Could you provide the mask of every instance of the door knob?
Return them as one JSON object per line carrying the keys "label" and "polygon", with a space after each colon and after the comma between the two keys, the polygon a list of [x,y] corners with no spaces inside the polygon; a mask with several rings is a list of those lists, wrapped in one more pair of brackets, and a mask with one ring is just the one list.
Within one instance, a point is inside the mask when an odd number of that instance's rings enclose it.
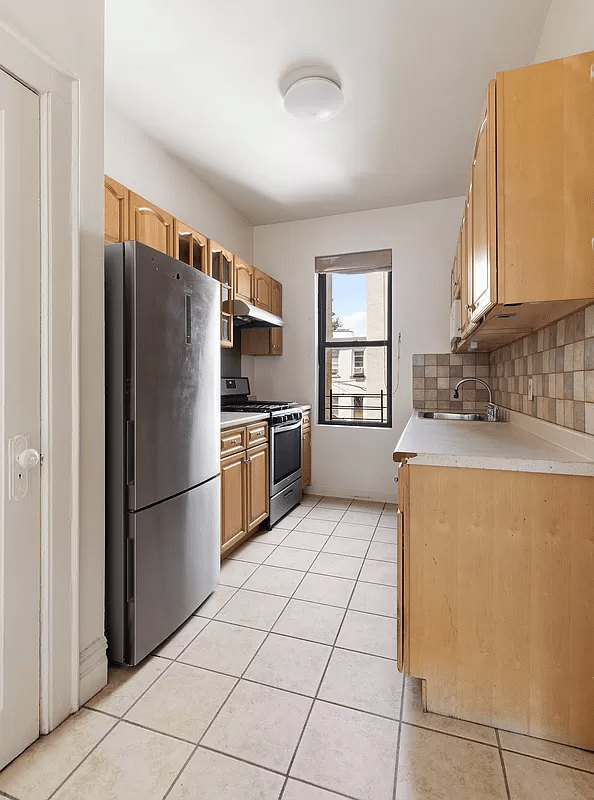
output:
{"label": "door knob", "polygon": [[35,450],[31,448],[27,448],[18,454],[17,459],[18,464],[24,469],[30,469],[36,466],[40,461],[40,454]]}

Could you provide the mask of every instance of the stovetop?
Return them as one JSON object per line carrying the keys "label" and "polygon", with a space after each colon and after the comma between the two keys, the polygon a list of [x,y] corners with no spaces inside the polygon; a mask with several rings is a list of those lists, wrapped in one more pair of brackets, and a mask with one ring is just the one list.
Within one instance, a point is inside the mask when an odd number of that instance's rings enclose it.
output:
{"label": "stovetop", "polygon": [[229,403],[226,402],[222,404],[222,408],[226,411],[264,413],[271,413],[277,411],[299,407],[298,402],[292,401],[283,402],[275,401],[258,401],[240,400]]}

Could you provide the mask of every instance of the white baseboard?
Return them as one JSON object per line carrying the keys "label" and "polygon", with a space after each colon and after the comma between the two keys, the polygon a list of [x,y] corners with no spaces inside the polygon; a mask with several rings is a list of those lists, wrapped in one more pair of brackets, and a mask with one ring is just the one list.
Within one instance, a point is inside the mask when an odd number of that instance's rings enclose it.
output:
{"label": "white baseboard", "polygon": [[319,496],[326,496],[350,499],[365,499],[380,502],[397,503],[397,485],[394,483],[394,489],[392,493],[380,492],[365,492],[364,494],[355,490],[348,490],[316,485],[311,484],[304,494],[311,494]]}
{"label": "white baseboard", "polygon": [[107,682],[107,658],[106,654],[107,646],[107,642],[104,636],[101,636],[84,649],[80,654],[79,659],[79,702],[81,706],[103,688]]}

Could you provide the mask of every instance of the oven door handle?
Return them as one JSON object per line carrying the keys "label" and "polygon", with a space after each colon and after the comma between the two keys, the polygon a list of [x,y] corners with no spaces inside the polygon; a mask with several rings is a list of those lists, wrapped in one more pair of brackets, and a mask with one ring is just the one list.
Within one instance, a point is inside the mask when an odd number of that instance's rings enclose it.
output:
{"label": "oven door handle", "polygon": [[296,429],[302,426],[302,420],[297,421],[299,422],[294,423],[286,424],[288,423],[272,426],[272,433],[280,432],[284,432]]}

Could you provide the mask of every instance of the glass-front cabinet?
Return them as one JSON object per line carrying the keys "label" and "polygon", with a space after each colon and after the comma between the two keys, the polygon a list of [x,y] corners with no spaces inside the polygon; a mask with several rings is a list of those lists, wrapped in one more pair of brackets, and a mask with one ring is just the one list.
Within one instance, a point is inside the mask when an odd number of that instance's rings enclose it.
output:
{"label": "glass-front cabinet", "polygon": [[208,275],[208,238],[176,219],[174,221],[174,257],[186,264],[192,266]]}
{"label": "glass-front cabinet", "polygon": [[221,284],[221,346],[228,347],[233,347],[233,310],[234,288],[234,258],[232,253],[210,239],[209,244],[209,271],[211,276]]}

